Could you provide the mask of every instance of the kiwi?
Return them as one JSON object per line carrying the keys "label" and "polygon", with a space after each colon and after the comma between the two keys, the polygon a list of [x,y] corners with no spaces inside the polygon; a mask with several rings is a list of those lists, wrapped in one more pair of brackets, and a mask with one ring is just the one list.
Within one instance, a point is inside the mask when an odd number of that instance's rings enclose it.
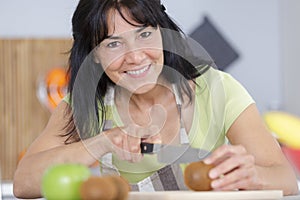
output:
{"label": "kiwi", "polygon": [[87,180],[83,182],[80,188],[80,193],[82,200],[114,200],[117,195],[118,192],[113,181],[107,177],[100,177],[92,176],[87,179]]}
{"label": "kiwi", "polygon": [[90,178],[83,182],[80,188],[80,193],[82,200],[125,200],[128,198],[128,194],[130,190],[130,188],[129,184],[126,180],[119,176],[114,175],[116,176],[101,176],[99,177],[95,176],[91,176]]}
{"label": "kiwi", "polygon": [[117,195],[114,200],[126,200],[128,198],[128,194],[131,189],[129,184],[125,179],[120,176],[111,176],[110,178],[114,183],[115,187],[116,187],[118,192]]}
{"label": "kiwi", "polygon": [[202,161],[197,161],[199,162],[193,162],[191,163],[185,168],[184,173],[184,180],[187,187],[192,190],[197,191],[208,191],[212,189],[211,187],[211,183],[212,181],[208,175],[210,169],[211,169],[215,166],[206,164]]}

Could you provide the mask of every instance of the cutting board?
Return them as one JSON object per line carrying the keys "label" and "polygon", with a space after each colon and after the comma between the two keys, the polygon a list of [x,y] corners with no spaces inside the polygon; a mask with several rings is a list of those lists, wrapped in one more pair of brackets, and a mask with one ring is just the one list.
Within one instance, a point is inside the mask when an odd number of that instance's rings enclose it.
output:
{"label": "cutting board", "polygon": [[260,190],[258,191],[208,191],[203,192],[185,191],[173,191],[151,192],[130,192],[128,200],[222,200],[277,200],[282,199],[283,195],[282,191],[278,190]]}

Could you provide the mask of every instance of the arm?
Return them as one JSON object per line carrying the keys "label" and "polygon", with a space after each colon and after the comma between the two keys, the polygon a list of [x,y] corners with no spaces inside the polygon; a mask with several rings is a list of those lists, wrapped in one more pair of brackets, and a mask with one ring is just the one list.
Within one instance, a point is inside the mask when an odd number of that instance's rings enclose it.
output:
{"label": "arm", "polygon": [[227,137],[232,145],[226,145],[219,147],[205,162],[208,164],[213,163],[217,166],[210,171],[210,177],[215,179],[212,183],[214,189],[219,190],[248,189],[248,190],[255,189],[276,189],[283,190],[284,195],[298,194],[298,188],[296,178],[292,168],[281,151],[280,147],[275,139],[267,129],[264,124],[255,105],[256,104],[250,104],[240,115],[234,122],[227,132]]}
{"label": "arm", "polygon": [[118,127],[104,132],[88,139],[66,145],[64,142],[66,138],[59,136],[66,133],[64,128],[68,121],[69,116],[65,116],[65,110],[69,105],[62,101],[52,114],[46,127],[38,137],[30,146],[25,155],[20,162],[16,170],[14,177],[14,196],[21,198],[36,198],[41,197],[40,186],[43,173],[48,167],[54,164],[65,163],[80,163],[89,166],[108,152],[114,152],[120,159],[127,160],[131,162],[138,162],[143,157],[140,153],[140,139],[137,137],[133,137],[124,133],[124,130]]}
{"label": "arm", "polygon": [[100,157],[107,151],[99,145],[96,146],[95,143],[101,143],[104,137],[96,136],[93,140],[87,141],[83,144],[83,142],[78,142],[66,145],[64,143],[65,138],[58,135],[64,134],[64,127],[67,122],[64,112],[68,104],[62,101],[58,106],[53,113],[45,129],[31,145],[23,158],[17,167],[14,177],[14,193],[16,197],[27,198],[35,198],[41,196],[40,190],[41,178],[45,169],[50,166],[57,163],[79,163],[87,165],[87,166],[95,162],[96,158],[91,155],[85,146],[86,145],[92,146],[89,148],[98,148],[98,157]]}

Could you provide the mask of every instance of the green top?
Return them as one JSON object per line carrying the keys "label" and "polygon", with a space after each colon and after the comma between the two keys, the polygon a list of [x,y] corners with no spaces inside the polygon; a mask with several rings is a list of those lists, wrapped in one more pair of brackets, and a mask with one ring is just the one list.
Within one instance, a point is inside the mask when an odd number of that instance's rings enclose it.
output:
{"label": "green top", "polygon": [[[238,82],[229,74],[212,68],[210,69],[195,80],[197,84],[195,91],[195,105],[192,125],[188,134],[189,140],[192,147],[202,148],[210,151],[226,143],[227,142],[226,133],[236,118],[251,104],[255,102],[242,85]],[[113,154],[113,163],[119,170],[120,174],[130,182],[132,183],[136,183],[146,178],[156,171],[164,166],[164,164],[158,163],[155,155],[150,155],[146,154],[140,163],[132,163],[120,160]],[[123,126],[115,105],[107,105],[107,119],[113,120],[113,126]],[[181,164],[182,171],[186,166],[188,164]],[[69,103],[68,98],[63,99]]]}

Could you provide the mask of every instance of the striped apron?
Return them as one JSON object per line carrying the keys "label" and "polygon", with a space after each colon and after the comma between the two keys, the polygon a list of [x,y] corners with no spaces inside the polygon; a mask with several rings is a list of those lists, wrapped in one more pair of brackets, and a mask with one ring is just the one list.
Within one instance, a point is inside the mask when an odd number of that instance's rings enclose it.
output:
{"label": "striped apron", "polygon": [[[132,192],[133,191],[149,192],[158,191],[183,190],[188,190],[184,183],[183,175],[182,170],[179,164],[169,164],[153,173],[152,175],[136,183],[130,184]],[[182,102],[178,92],[177,86],[174,83],[172,86],[178,110],[180,117],[180,144],[189,144],[189,141],[187,133],[184,127],[183,122],[181,115],[181,108]],[[100,166],[102,175],[120,175],[118,170],[113,164],[112,159],[112,153],[108,153],[103,156],[100,160],[101,164]],[[114,87],[110,87],[106,95],[104,100],[105,106],[114,106]],[[107,130],[113,128],[113,124],[112,120],[105,120],[104,123],[103,130]]]}

